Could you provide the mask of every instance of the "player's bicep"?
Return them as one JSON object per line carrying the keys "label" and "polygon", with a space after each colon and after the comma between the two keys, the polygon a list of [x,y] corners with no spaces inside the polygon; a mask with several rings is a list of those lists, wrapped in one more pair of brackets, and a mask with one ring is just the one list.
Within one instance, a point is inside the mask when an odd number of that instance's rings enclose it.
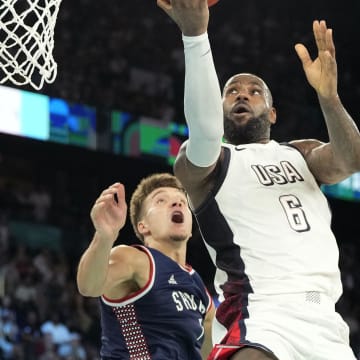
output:
{"label": "player's bicep", "polygon": [[334,184],[339,182],[345,179],[353,173],[349,171],[344,163],[334,156],[332,149],[331,144],[324,144],[319,147],[314,149],[311,153],[309,157],[309,167],[312,172],[318,181],[322,184]]}
{"label": "player's bicep", "polygon": [[341,181],[350,175],[350,174],[339,160],[335,157],[330,143],[324,143],[318,140],[308,139],[310,140],[305,140],[290,142],[293,146],[297,147],[304,157],[310,170],[320,185],[321,184],[333,184]]}

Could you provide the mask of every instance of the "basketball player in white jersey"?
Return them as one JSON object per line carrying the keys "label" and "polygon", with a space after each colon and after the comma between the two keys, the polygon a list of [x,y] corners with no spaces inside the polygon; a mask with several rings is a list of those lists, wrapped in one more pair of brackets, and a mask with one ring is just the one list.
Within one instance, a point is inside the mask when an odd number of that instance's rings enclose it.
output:
{"label": "basketball player in white jersey", "polygon": [[270,91],[262,79],[252,74],[242,73],[235,75],[228,80],[221,95],[207,33],[209,14],[206,0],[157,0],[157,4],[176,22],[182,33],[185,56],[185,113],[190,135],[182,147],[175,162],[174,171],[187,190],[201,233],[216,267],[215,285],[221,300],[213,327],[213,350],[208,360],[257,360],[277,359],[282,360],[354,360],[355,356],[349,344],[349,328],[334,308],[342,292],[338,261],[338,247],[330,227],[331,217],[327,201],[320,189],[320,184],[334,184],[360,170],[360,136],[356,125],[343,106],[337,92],[337,67],[332,32],[323,21],[313,21],[313,30],[318,52],[317,58],[312,60],[305,46],[298,43],[295,48],[309,83],[316,91],[329,135],[329,143],[311,139],[292,141],[282,144],[270,139],[270,129],[277,119]]}

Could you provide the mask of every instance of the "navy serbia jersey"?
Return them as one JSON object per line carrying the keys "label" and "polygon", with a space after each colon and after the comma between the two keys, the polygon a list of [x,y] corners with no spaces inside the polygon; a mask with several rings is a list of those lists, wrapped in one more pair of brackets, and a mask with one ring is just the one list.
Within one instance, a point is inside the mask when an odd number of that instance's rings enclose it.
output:
{"label": "navy serbia jersey", "polygon": [[192,269],[184,268],[157,250],[142,246],[138,246],[140,250],[146,252],[149,258],[151,267],[149,280],[145,287],[130,296],[120,299],[109,299],[104,296],[100,297],[102,340],[101,355],[103,359],[140,360],[201,360],[200,350],[204,336],[203,322],[208,308],[211,304],[211,299],[199,275]]}

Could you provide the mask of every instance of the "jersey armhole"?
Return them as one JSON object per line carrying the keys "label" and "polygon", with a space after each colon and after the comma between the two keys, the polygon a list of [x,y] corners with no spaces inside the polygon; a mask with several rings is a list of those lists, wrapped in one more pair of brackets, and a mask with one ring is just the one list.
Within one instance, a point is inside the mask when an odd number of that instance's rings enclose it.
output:
{"label": "jersey armhole", "polygon": [[150,265],[149,273],[149,277],[147,282],[144,287],[133,293],[122,298],[116,299],[112,299],[108,298],[104,295],[101,296],[101,300],[106,304],[110,306],[124,306],[134,302],[138,300],[144,296],[152,289],[155,279],[156,268],[154,259],[149,249],[142,245],[137,245],[131,245],[137,248],[142,251],[145,252],[149,259]]}

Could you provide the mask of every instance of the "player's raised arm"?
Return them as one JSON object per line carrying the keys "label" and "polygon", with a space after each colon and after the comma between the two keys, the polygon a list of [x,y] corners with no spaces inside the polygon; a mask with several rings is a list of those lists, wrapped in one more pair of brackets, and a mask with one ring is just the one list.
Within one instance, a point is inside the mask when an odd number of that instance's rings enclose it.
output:
{"label": "player's raised arm", "polygon": [[104,190],[95,202],[91,210],[91,217],[95,230],[94,237],[82,256],[79,263],[77,275],[77,283],[80,293],[85,296],[101,296],[106,290],[115,286],[123,279],[130,277],[132,271],[126,261],[130,258],[128,252],[138,252],[138,250],[127,247],[113,247],[119,233],[125,224],[127,212],[127,205],[125,201],[125,192],[124,187],[121,183],[116,183]]}
{"label": "player's raised arm", "polygon": [[338,81],[337,66],[335,54],[335,48],[332,29],[328,28],[325,20],[317,21],[313,21],[313,30],[318,52],[318,56],[312,61],[308,49],[302,44],[296,44],[295,49],[301,61],[307,80],[317,93],[320,105],[326,122],[330,142],[327,144],[314,145],[314,141],[296,142],[293,144],[298,146],[302,151],[312,172],[320,183],[335,183],[344,179],[354,173],[360,171],[360,136],[359,131],[355,123],[344,107],[338,95]]}
{"label": "player's raised arm", "polygon": [[[184,156],[193,166],[204,168],[210,167],[215,164],[220,154],[223,131],[223,115],[221,93],[207,32],[209,17],[209,10],[206,0],[172,0],[170,6],[165,0],[158,0],[158,4],[175,22],[181,30],[185,55],[185,93],[184,98],[185,116],[189,129],[189,139],[186,145],[186,150],[180,153],[180,157]],[[176,174],[186,181],[184,171],[184,159],[178,160],[175,169]]]}

